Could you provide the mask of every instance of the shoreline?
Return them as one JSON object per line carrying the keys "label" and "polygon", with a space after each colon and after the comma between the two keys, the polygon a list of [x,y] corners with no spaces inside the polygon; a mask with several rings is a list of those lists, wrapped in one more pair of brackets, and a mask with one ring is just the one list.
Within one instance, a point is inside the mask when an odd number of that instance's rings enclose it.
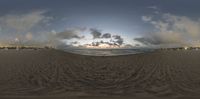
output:
{"label": "shoreline", "polygon": [[131,55],[115,56],[88,56],[69,53],[61,50],[49,49],[41,49],[39,50],[4,50],[0,51],[0,97],[8,95],[15,97],[16,94],[20,97],[24,95],[37,96],[44,96],[48,95],[53,94],[57,97],[61,95],[65,97],[74,96],[79,96],[88,97],[92,95],[103,96],[115,96],[134,97],[140,99],[144,96],[152,96],[156,98],[162,97],[169,98],[181,96],[186,97],[200,96],[200,78],[199,80],[200,72],[200,64],[199,60],[200,54],[200,50],[196,51],[197,50],[162,51],[156,51],[149,53],[144,53]]}

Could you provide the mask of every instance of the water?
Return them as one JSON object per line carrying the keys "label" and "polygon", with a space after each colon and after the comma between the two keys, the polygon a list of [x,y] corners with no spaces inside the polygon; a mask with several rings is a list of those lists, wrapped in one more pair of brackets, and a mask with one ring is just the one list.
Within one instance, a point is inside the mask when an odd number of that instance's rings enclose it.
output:
{"label": "water", "polygon": [[65,49],[65,51],[72,53],[84,55],[97,56],[111,56],[126,55],[133,54],[144,53],[154,51],[151,49]]}

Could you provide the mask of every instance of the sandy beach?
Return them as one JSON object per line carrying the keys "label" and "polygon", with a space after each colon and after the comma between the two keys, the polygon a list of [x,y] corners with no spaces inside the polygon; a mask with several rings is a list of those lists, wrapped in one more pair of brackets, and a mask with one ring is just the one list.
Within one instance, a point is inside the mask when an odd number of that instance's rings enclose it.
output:
{"label": "sandy beach", "polygon": [[87,99],[126,99],[149,99],[172,98],[176,99],[189,97],[192,99],[197,99],[200,95],[200,60],[199,62],[200,55],[200,51],[192,50],[186,50],[172,51],[165,50],[132,55],[112,56],[88,56],[73,54],[58,50],[52,49],[42,49],[34,50],[28,49],[16,50],[12,49],[6,50],[1,49],[0,52],[0,99],[64,99]]}

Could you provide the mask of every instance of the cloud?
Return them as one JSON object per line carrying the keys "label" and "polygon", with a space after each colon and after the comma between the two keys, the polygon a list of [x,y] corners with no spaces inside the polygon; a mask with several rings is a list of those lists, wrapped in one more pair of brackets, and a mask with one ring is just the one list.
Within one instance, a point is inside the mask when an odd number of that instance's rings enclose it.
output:
{"label": "cloud", "polygon": [[112,34],[110,33],[103,33],[99,30],[94,28],[91,28],[90,30],[93,37],[93,39],[103,39],[103,38],[107,39],[112,37]]}
{"label": "cloud", "polygon": [[[53,18],[54,17],[48,16],[46,14],[47,11],[41,10],[37,10],[39,11],[34,11],[26,13],[20,13],[14,14],[10,13],[5,15],[0,16],[0,41],[8,45],[10,44],[14,45],[17,44],[17,45],[21,44],[25,45],[26,44],[36,44],[37,41],[37,45],[39,45],[43,44],[44,40],[43,42],[40,38],[40,41],[39,39],[43,33],[39,34],[38,34],[35,32],[32,31],[37,31],[36,29],[37,27],[41,27],[50,22]],[[19,42],[15,42],[17,41],[14,39],[18,39]]]}
{"label": "cloud", "polygon": [[162,12],[160,8],[157,6],[150,6],[146,8],[153,10],[153,13],[158,15],[159,14]]}
{"label": "cloud", "polygon": [[90,30],[93,37],[93,39],[100,38],[101,38],[102,33],[98,30],[94,28],[91,28]]}
{"label": "cloud", "polygon": [[119,45],[113,42],[99,41],[95,42],[90,43],[92,44],[86,44],[80,47],[87,48],[132,48],[136,47],[130,44]]}
{"label": "cloud", "polygon": [[134,48],[136,46],[130,45],[132,44],[127,44],[122,47],[124,48]]}
{"label": "cloud", "polygon": [[92,42],[91,44],[87,44],[83,45],[86,47],[90,46],[88,47],[98,47],[96,48],[100,47],[101,49],[101,47],[114,48],[126,47],[128,46],[122,46],[124,43],[124,39],[119,35],[113,35],[113,37],[110,33],[106,33],[104,34],[100,37],[99,38],[99,39],[106,38],[110,38],[110,39],[109,43],[108,41],[102,41],[104,40]]}
{"label": "cloud", "polygon": [[44,15],[45,13],[45,11],[35,11],[33,12],[32,12],[24,14],[10,14],[3,16],[0,17],[0,27],[2,27],[4,29],[10,29],[15,31],[19,33],[23,32],[27,32],[34,27],[43,22],[48,22],[51,18]]}
{"label": "cloud", "polygon": [[136,38],[133,40],[137,41],[146,45],[152,45],[150,44],[156,45],[161,43],[157,43],[159,42],[154,40],[156,39],[154,39],[150,37],[151,38],[145,37],[139,37],[141,38]]}
{"label": "cloud", "polygon": [[97,41],[98,42],[93,42],[90,44],[86,44],[81,47],[88,48],[119,48],[122,46],[116,45],[116,44],[111,42]]}
{"label": "cloud", "polygon": [[118,45],[122,45],[124,41],[124,40],[121,36],[117,35],[113,35],[113,38],[116,40],[111,41]]}
{"label": "cloud", "polygon": [[77,41],[75,41],[70,43],[73,45],[74,44],[79,44],[79,42]]}
{"label": "cloud", "polygon": [[142,20],[146,22],[153,20],[152,19],[152,17],[148,16],[142,16]]}
{"label": "cloud", "polygon": [[105,39],[110,38],[112,37],[111,33],[103,33],[99,30],[94,28],[91,28],[90,30],[93,37],[93,39],[96,39],[107,38]]}
{"label": "cloud", "polygon": [[156,6],[150,6],[146,8],[157,10],[159,8]]}
{"label": "cloud", "polygon": [[101,38],[111,38],[111,34],[110,33],[107,33],[103,34]]}
{"label": "cloud", "polygon": [[[71,47],[75,45],[76,46],[82,44],[81,40],[85,38],[81,33],[87,30],[88,31],[92,34],[93,38],[97,42],[91,42],[91,46],[100,46],[103,44],[111,46],[121,46],[123,43],[123,39],[122,37],[118,35],[114,35],[114,36],[110,33],[103,33],[99,30],[95,28],[89,28],[91,29],[83,28],[78,28],[76,27],[72,28],[68,28],[62,31],[52,30],[53,31],[47,30],[45,30],[47,29],[42,27],[51,24],[54,20],[54,18],[48,15],[47,11],[41,10],[38,11],[34,11],[26,13],[8,14],[1,16],[0,17],[0,42],[9,45],[9,44],[14,45],[23,45],[44,46],[52,46],[62,48],[66,46]],[[111,39],[114,41],[110,42],[105,42]],[[104,41],[97,41],[98,40],[106,40]],[[76,41],[74,43],[74,40],[78,40]]]}
{"label": "cloud", "polygon": [[73,42],[69,42],[69,44],[65,44],[69,46],[67,47],[71,46],[72,47],[79,47],[80,43],[81,42],[75,41],[71,41]]}
{"label": "cloud", "polygon": [[46,43],[50,45],[48,46],[54,46],[58,48],[62,48],[60,49],[67,47],[73,47],[73,46],[78,44],[78,41],[73,41],[72,43],[71,39],[75,39],[79,40],[85,38],[85,37],[80,34],[84,31],[86,30],[83,28],[79,28],[75,27],[77,28],[69,28],[61,32],[56,32],[55,30],[51,30],[53,31],[45,35],[46,39]]}
{"label": "cloud", "polygon": [[65,39],[62,37],[68,38],[66,39],[70,39],[74,38],[78,39],[72,42],[67,44],[75,47],[88,48],[129,48],[134,46],[132,46],[124,43],[124,39],[119,35],[113,35],[110,33],[103,33],[101,32],[97,29],[91,28],[93,29],[89,29],[92,35],[93,35],[93,39],[96,39],[90,42],[88,42],[84,44],[78,43],[79,42],[82,40],[79,41],[79,39],[82,39],[83,37],[79,35],[78,34],[80,33],[75,31],[77,30],[69,30],[64,32],[65,33],[63,37],[63,34],[63,32],[62,32],[60,33],[55,33],[55,31],[52,32],[56,35],[57,38]]}
{"label": "cloud", "polygon": [[83,36],[78,35],[79,33],[79,31],[73,29],[69,29],[67,30],[66,30],[62,32],[56,33],[55,36],[56,37],[60,39],[73,39],[71,38],[81,39],[85,37]]}
{"label": "cloud", "polygon": [[[45,25],[50,24],[51,20],[55,20],[50,16],[46,13],[48,11],[41,10],[39,11],[34,11],[26,13],[8,14],[1,16],[0,17],[0,32],[1,36],[0,38],[1,46],[4,42],[4,44],[11,45],[24,45],[43,46],[50,46],[62,48],[67,47],[71,47],[80,45],[79,40],[85,38],[81,33],[88,29],[86,28],[80,28],[78,27],[68,28],[62,31],[51,30],[53,31],[49,32],[49,30],[43,30],[39,27],[43,27]],[[90,31],[93,36],[94,39],[101,38],[99,39],[107,38],[111,38],[111,34],[107,33],[103,34],[100,30],[93,28],[91,28]],[[93,45],[95,45],[94,42]],[[98,43],[95,44],[98,45]],[[78,41],[73,41],[76,40]]]}
{"label": "cloud", "polygon": [[137,38],[133,39],[145,45],[152,45],[168,47],[173,46],[200,46],[199,37],[200,39],[200,21],[198,20],[193,20],[185,16],[178,16],[170,14],[163,14],[161,18],[162,19],[155,20],[152,18],[148,18],[148,16],[144,16],[143,15],[142,20],[149,23],[153,26],[155,30],[154,31],[156,32],[149,33],[144,35],[144,36]]}
{"label": "cloud", "polygon": [[138,44],[135,44],[135,47],[140,47],[142,45]]}

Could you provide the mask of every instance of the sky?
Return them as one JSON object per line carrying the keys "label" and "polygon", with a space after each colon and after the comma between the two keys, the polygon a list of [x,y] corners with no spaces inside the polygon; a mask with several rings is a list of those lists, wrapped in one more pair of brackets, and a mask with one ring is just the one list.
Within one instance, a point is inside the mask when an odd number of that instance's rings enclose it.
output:
{"label": "sky", "polygon": [[127,48],[150,47],[167,47],[190,46],[200,46],[199,36],[200,38],[200,16],[199,12],[200,6],[199,7],[200,1],[198,0],[135,0],[0,0],[0,45],[24,45],[47,46],[78,48]]}

